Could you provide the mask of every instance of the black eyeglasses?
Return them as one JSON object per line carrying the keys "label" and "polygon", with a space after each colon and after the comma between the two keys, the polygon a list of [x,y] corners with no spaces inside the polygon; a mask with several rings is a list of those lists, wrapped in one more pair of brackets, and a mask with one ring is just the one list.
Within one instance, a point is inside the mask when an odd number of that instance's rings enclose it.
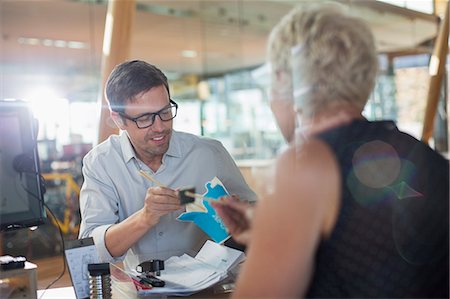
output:
{"label": "black eyeglasses", "polygon": [[139,129],[143,129],[152,126],[157,115],[163,121],[168,121],[174,119],[177,114],[178,104],[171,100],[170,99],[170,104],[164,108],[156,112],[152,113],[147,113],[137,117],[133,118],[119,111],[118,114],[127,119],[132,121],[136,123],[136,125]]}

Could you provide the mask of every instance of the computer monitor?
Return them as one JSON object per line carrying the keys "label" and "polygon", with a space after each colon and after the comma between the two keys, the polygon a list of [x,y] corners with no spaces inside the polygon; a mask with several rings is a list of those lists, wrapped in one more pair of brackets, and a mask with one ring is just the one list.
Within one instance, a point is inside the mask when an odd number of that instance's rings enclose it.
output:
{"label": "computer monitor", "polygon": [[0,101],[0,230],[22,228],[35,226],[43,223],[46,216],[44,208],[43,189],[43,181],[41,180],[36,138],[37,138],[37,125],[28,104],[22,101]]}

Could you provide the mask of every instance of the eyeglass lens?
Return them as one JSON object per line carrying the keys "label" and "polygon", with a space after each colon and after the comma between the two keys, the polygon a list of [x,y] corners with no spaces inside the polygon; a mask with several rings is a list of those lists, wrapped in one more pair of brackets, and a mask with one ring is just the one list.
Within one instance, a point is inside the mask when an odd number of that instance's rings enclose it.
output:
{"label": "eyeglass lens", "polygon": [[168,121],[172,119],[176,116],[177,111],[176,106],[175,107],[174,105],[155,113],[149,113],[140,117],[139,118],[134,120],[139,128],[145,128],[151,126],[154,122],[157,115],[163,121]]}

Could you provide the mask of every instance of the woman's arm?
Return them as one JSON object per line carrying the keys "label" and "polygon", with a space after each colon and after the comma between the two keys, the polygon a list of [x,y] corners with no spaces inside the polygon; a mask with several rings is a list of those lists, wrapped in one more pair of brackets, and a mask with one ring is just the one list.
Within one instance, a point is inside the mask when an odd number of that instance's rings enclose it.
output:
{"label": "woman's arm", "polygon": [[248,256],[238,280],[236,292],[232,296],[238,298],[278,298],[303,296],[307,289],[314,264],[314,255],[321,237],[332,231],[337,214],[337,209],[340,196],[340,181],[338,167],[333,155],[328,147],[320,141],[314,140],[303,144],[301,150],[291,148],[278,158],[277,165],[274,194],[259,201],[256,209],[252,228],[251,241],[247,251]]}

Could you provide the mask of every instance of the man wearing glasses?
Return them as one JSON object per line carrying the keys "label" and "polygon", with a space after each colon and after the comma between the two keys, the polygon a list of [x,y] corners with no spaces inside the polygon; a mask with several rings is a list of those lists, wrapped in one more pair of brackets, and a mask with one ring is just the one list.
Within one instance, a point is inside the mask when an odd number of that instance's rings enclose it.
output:
{"label": "man wearing glasses", "polygon": [[[235,194],[245,200],[254,201],[256,196],[246,183],[232,158],[220,142],[173,130],[173,120],[176,116],[178,105],[171,99],[166,76],[156,67],[145,62],[135,60],[120,64],[111,72],[106,85],[106,93],[112,118],[121,131],[120,135],[113,135],[86,155],[83,161],[83,169],[84,181],[80,196],[81,221],[80,238],[93,236],[101,261],[113,261],[124,256],[126,268],[133,269],[141,262],[151,259],[166,259],[171,256],[186,253],[194,255],[208,238],[193,222],[182,222],[175,219],[186,210],[180,205],[176,189],[194,185],[198,193],[206,192],[204,184],[216,176],[221,180],[230,194]],[[142,170],[167,187],[159,186],[139,175]]]}

